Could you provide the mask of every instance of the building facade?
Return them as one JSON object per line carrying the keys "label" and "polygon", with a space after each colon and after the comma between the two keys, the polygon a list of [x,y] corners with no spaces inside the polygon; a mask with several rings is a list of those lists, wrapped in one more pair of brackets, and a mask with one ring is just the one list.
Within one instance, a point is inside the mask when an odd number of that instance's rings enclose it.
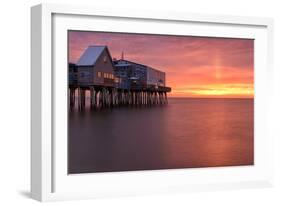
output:
{"label": "building facade", "polygon": [[76,64],[70,63],[68,65],[68,84],[71,86],[76,86],[78,82],[77,72],[77,68]]}
{"label": "building facade", "polygon": [[77,64],[77,68],[78,72],[77,77],[79,86],[80,85],[96,85],[113,87],[115,86],[114,77],[114,68],[111,56],[110,55],[108,48],[105,46],[89,46],[82,55],[79,60]]}
{"label": "building facade", "polygon": [[115,76],[121,79],[121,83],[119,85],[120,88],[125,88],[123,89],[132,88],[136,89],[141,88],[154,87],[158,87],[160,86],[165,87],[165,72],[160,71],[151,67],[141,64],[126,60],[122,59],[118,60],[113,61],[115,68]]}
{"label": "building facade", "polygon": [[159,86],[165,87],[166,85],[166,77],[165,72],[160,71],[151,67],[147,67],[147,85],[150,86],[160,87]]}
{"label": "building facade", "polygon": [[136,90],[149,88],[153,89],[157,89],[159,87],[166,87],[166,82],[165,84],[166,79],[165,72],[155,69],[149,66],[123,59],[116,60],[112,60],[109,50],[106,46],[89,46],[84,52],[81,56],[76,65],[69,62],[69,85],[90,86],[100,86],[113,87],[119,89],[129,90],[131,89]]}

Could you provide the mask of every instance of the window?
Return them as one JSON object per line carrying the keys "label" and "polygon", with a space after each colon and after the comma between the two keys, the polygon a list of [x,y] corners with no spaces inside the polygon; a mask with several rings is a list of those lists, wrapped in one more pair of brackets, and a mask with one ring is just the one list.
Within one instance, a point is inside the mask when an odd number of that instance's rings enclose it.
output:
{"label": "window", "polygon": [[121,85],[122,79],[121,78],[115,77],[114,80],[115,83],[120,83]]}
{"label": "window", "polygon": [[108,62],[107,61],[107,56],[104,56],[103,59],[104,63]]}
{"label": "window", "polygon": [[102,76],[101,72],[99,70],[97,73],[98,78],[101,78]]}
{"label": "window", "polygon": [[114,75],[111,73],[105,73],[107,72],[103,73],[103,77],[105,78],[114,80]]}

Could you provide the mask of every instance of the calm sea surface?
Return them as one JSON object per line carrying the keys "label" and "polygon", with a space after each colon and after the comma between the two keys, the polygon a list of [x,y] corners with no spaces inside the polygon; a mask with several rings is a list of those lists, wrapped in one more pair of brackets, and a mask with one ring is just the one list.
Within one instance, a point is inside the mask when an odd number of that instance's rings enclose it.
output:
{"label": "calm sea surface", "polygon": [[130,170],[144,170],[201,167],[245,165],[252,165],[254,162],[254,113],[253,111],[254,103],[253,99],[206,99],[184,98],[169,98],[169,104],[165,106],[156,106],[148,108],[128,108],[124,107],[97,111],[93,111],[87,110],[83,112],[75,111],[69,112],[68,162],[69,166],[69,173],[127,171]]}

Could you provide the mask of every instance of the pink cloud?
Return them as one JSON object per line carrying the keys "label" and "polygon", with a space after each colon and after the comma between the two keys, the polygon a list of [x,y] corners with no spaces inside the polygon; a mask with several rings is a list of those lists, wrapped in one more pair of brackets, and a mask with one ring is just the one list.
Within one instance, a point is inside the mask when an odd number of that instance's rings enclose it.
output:
{"label": "pink cloud", "polygon": [[100,32],[69,31],[69,62],[75,63],[89,45],[107,45],[113,58],[119,58],[124,51],[126,59],[148,65],[166,72],[168,86],[170,83],[172,87],[181,87],[181,85],[222,83],[238,83],[253,84],[254,65],[254,40],[246,39],[216,38],[181,36],[153,35]]}

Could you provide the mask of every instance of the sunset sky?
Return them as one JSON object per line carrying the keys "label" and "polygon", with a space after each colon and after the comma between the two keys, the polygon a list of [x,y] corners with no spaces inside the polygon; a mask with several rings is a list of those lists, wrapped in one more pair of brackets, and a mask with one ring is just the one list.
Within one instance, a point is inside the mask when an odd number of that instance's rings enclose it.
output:
{"label": "sunset sky", "polygon": [[124,52],[124,58],[128,60],[147,65],[159,70],[166,72],[166,85],[172,88],[172,92],[168,95],[171,97],[225,97],[246,98],[253,97],[254,91],[253,85],[254,77],[254,40],[244,39],[210,38],[202,37],[180,36],[153,35],[139,34],[111,33],[97,32],[89,32],[69,31],[69,62],[76,63],[79,58],[87,47],[91,45],[107,45],[112,57],[120,60],[122,51]]}

